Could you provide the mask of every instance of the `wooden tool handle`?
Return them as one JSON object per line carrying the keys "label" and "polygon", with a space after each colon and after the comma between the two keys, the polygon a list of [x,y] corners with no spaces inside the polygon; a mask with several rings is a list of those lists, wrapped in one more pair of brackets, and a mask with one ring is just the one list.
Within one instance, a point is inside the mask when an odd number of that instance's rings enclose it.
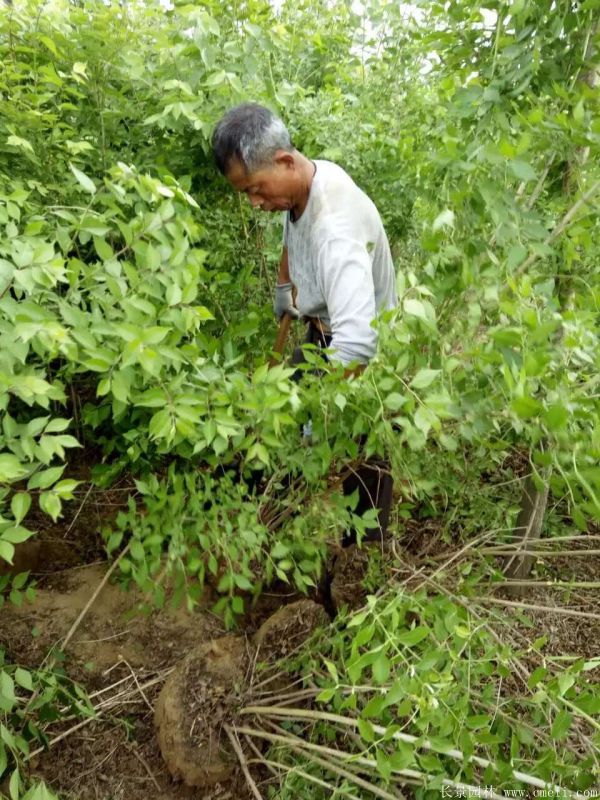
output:
{"label": "wooden tool handle", "polygon": [[[274,353],[281,355],[285,346],[289,334],[292,318],[288,313],[284,313],[281,318],[275,343],[273,349]],[[275,366],[280,360],[274,357],[269,362],[270,367]]]}

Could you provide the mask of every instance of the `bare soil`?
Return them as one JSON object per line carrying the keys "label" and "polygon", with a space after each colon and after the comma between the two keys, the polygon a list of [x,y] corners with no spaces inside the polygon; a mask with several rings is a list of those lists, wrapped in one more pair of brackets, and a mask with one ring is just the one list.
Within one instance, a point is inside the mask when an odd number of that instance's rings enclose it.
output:
{"label": "bare soil", "polygon": [[[220,734],[240,696],[238,688],[258,662],[289,655],[315,626],[328,622],[323,609],[310,601],[294,602],[299,597],[282,586],[265,593],[245,617],[242,637],[227,637],[220,620],[209,611],[214,601],[209,589],[196,611],[168,608],[140,613],[146,600],[136,588],[126,591],[111,581],[102,590],[68,644],[60,664],[68,676],[85,686],[102,717],[70,733],[78,719],[51,725],[47,732],[53,747],[30,760],[31,772],[42,777],[66,800],[249,800],[252,796],[237,768],[232,771],[233,755]],[[25,521],[41,533],[20,550],[17,570],[30,569],[38,581],[35,601],[18,608],[8,603],[2,610],[0,639],[10,661],[37,668],[70,629],[108,570],[100,530],[124,504],[133,487],[125,481],[106,492],[84,485],[63,519],[53,526],[45,517]],[[412,575],[431,558],[431,571],[461,549],[456,543],[443,540],[438,520],[407,520],[400,538],[387,546],[369,545],[339,550],[332,565],[331,598],[336,609],[361,606],[367,594],[381,588],[372,579],[392,572],[400,579]],[[506,628],[522,648],[544,634],[549,638],[543,652],[550,655],[592,658],[600,656],[600,621],[538,611],[488,606],[512,621]],[[173,720],[184,719],[193,761],[208,739],[208,764],[221,757],[225,768],[211,787],[187,786],[184,774],[165,763],[155,723],[165,716],[165,699],[158,701],[162,691],[177,699]],[[584,553],[599,544],[583,536],[576,544],[569,542],[568,549],[581,548],[583,555],[549,558],[536,564],[536,577],[599,581],[600,558]],[[600,593],[594,590],[560,590],[538,586],[529,588],[522,601],[535,605],[567,607],[600,614]],[[215,639],[220,643],[207,664],[206,655]],[[275,612],[259,632],[260,625]]]}
{"label": "bare soil", "polygon": [[[322,607],[311,600],[305,599],[282,607],[267,619],[251,639],[241,635],[229,635],[206,641],[194,648],[168,677],[156,704],[155,721],[160,749],[171,774],[189,786],[206,787],[233,779],[239,768],[239,761],[231,741],[236,723],[240,722],[242,709],[260,696],[254,686],[255,679],[264,677],[261,667],[272,667],[277,674],[279,659],[291,654],[308,638],[315,629],[328,623],[329,619]],[[287,675],[279,679],[278,689],[287,688]],[[276,686],[270,680],[269,690]]]}
{"label": "bare soil", "polygon": [[227,636],[205,642],[194,648],[168,678],[159,696],[155,712],[155,720],[160,750],[171,774],[189,786],[208,787],[232,779],[239,765],[223,727],[234,722],[236,701],[240,696],[253,660],[253,653],[244,636]]}
{"label": "bare soil", "polygon": [[[536,585],[525,588],[519,598],[509,597],[511,601],[518,600],[528,604],[557,610],[556,612],[525,608],[521,610],[505,609],[514,618],[514,634],[520,636],[521,642],[532,643],[543,635],[547,639],[542,651],[546,656],[571,657],[565,660],[565,667],[578,658],[589,660],[600,657],[600,591],[596,588],[563,589],[557,586]],[[534,569],[532,580],[541,582],[570,581],[600,583],[600,556],[585,554],[587,550],[598,549],[599,542],[583,535],[578,539],[564,544],[564,549],[581,551],[581,555],[541,557]],[[594,615],[598,618],[572,616],[562,612],[566,609]],[[600,668],[593,672],[599,677]]]}
{"label": "bare soil", "polygon": [[[58,653],[57,666],[70,678],[84,686],[102,717],[70,733],[79,720],[51,724],[46,733],[51,741],[69,732],[48,750],[30,758],[31,773],[43,778],[67,800],[176,800],[187,797],[196,800],[247,800],[244,782],[212,787],[208,793],[188,787],[172,778],[162,758],[154,727],[154,707],[161,688],[171,669],[201,643],[225,634],[221,621],[209,611],[215,601],[208,592],[196,612],[172,608],[150,611],[141,593],[134,588],[127,592],[114,582],[106,583],[65,649],[64,657]],[[18,607],[8,603],[3,607],[0,628],[0,644],[5,648],[8,661],[37,669],[63,639],[103,579],[108,568],[101,531],[136,492],[130,479],[122,479],[107,491],[91,486],[89,464],[97,460],[82,456],[70,466],[70,476],[83,481],[76,491],[76,501],[65,505],[65,515],[55,524],[34,508],[23,524],[38,531],[34,539],[18,547],[12,572],[30,571],[37,584],[35,601]],[[259,627],[255,609],[250,624]]]}
{"label": "bare soil", "polygon": [[[104,585],[62,653],[60,645],[108,571],[101,530],[125,504],[133,489],[129,482],[124,481],[106,492],[84,484],[74,503],[65,506],[65,516],[55,525],[42,515],[29,517],[24,524],[39,531],[34,540],[19,547],[13,573],[30,570],[36,582],[35,600],[18,607],[8,603],[2,608],[0,642],[9,661],[37,669],[54,653],[56,667],[87,690],[101,718],[74,730],[80,719],[51,724],[47,731],[52,747],[33,756],[29,763],[31,774],[42,778],[66,800],[230,800],[248,800],[252,797],[239,770],[225,769],[214,784],[204,789],[174,778],[164,759],[155,725],[155,713],[162,687],[176,668],[181,676],[183,663],[187,668],[186,679],[178,683],[185,706],[185,722],[197,746],[202,738],[201,717],[209,718],[213,732],[226,719],[227,695],[237,678],[232,659],[214,660],[210,680],[190,655],[226,635],[221,620],[210,611],[215,599],[209,588],[194,613],[183,608],[150,610],[145,598],[134,585],[126,591],[112,579]],[[275,621],[263,632],[259,650],[261,660],[292,652],[317,623],[329,621],[319,605],[305,600],[295,605],[298,596],[286,587],[274,587],[249,609],[241,627],[249,638],[274,611],[281,609]],[[89,473],[83,462],[77,477],[85,479]]]}
{"label": "bare soil", "polygon": [[[83,800],[102,798],[136,798],[190,797],[171,778],[162,760],[154,734],[153,713],[157,693],[170,668],[201,643],[223,634],[222,624],[208,609],[212,601],[208,598],[205,608],[195,613],[167,608],[143,615],[138,610],[144,599],[136,589],[126,592],[119,585],[108,583],[88,611],[65,649],[63,667],[69,676],[87,688],[95,704],[125,691],[113,718],[91,723],[58,743],[32,761],[33,770],[66,796]],[[62,640],[104,577],[108,565],[94,564],[59,572],[44,580],[41,588],[37,589],[35,601],[20,608],[8,605],[3,609],[2,637],[8,648],[11,660],[25,666],[38,667],[53,647]],[[51,738],[67,730],[69,725],[52,726]],[[144,684],[158,681],[144,690]]]}

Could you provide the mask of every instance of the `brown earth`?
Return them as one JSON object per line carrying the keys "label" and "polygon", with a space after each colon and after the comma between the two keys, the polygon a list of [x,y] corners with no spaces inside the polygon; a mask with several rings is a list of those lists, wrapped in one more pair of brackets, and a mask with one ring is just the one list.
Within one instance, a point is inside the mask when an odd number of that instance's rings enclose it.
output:
{"label": "brown earth", "polygon": [[[137,612],[144,599],[135,587],[126,592],[120,586],[109,582],[104,586],[64,649],[64,660],[59,663],[68,675],[86,688],[100,717],[54,742],[79,721],[51,725],[47,732],[53,747],[31,758],[32,775],[40,776],[67,800],[160,800],[186,798],[220,800],[249,798],[248,790],[227,745],[222,746],[222,729],[243,693],[250,662],[254,671],[259,663],[293,652],[315,627],[330,621],[321,606],[306,599],[281,607],[258,631],[254,642],[244,636],[226,635],[220,620],[208,610],[215,599],[208,596],[197,612],[166,608],[141,615]],[[107,564],[95,564],[59,572],[45,579],[34,600],[19,608],[8,604],[2,611],[2,640],[7,644],[12,662],[38,668],[53,647],[61,642],[106,574]],[[212,783],[205,789],[185,784]]]}
{"label": "brown earth", "polygon": [[[277,665],[280,659],[291,654],[308,638],[315,629],[328,623],[329,619],[323,608],[313,601],[305,599],[282,607],[267,619],[252,638],[231,635],[214,638],[195,647],[168,677],[156,704],[155,721],[160,749],[171,774],[189,786],[207,787],[232,779],[239,770],[239,762],[231,742],[234,727],[240,720],[240,708],[253,703],[260,695],[254,688],[254,679],[265,675],[259,668],[264,665]],[[277,685],[270,681],[268,690],[285,690],[287,683],[286,676],[281,676]]]}
{"label": "brown earth", "polygon": [[253,654],[244,636],[227,636],[205,642],[194,648],[168,678],[159,696],[155,710],[155,721],[160,750],[171,774],[189,786],[207,787],[229,780],[236,772],[238,761],[222,728],[234,722],[235,708],[251,664]]}
{"label": "brown earth", "polygon": [[[396,555],[399,551],[393,547],[393,540],[390,539],[384,542],[363,542],[360,547],[355,544],[339,549],[332,554],[330,568],[332,578],[330,586],[330,597],[333,610],[337,613],[343,609],[354,610],[362,606],[369,594],[375,594],[386,582],[400,566]],[[403,552],[401,561],[405,563],[412,562],[412,558],[407,552]]]}
{"label": "brown earth", "polygon": [[[505,612],[511,616],[513,623],[513,635],[519,639],[523,647],[543,636],[547,639],[542,651],[546,656],[571,657],[572,662],[580,657],[588,660],[600,658],[600,592],[595,587],[567,589],[554,586],[537,585],[524,588],[520,597],[509,596],[510,601],[520,600],[524,603],[549,609],[557,608],[556,612],[524,607],[521,612],[508,607]],[[564,549],[581,551],[581,555],[539,557],[531,577],[533,581],[574,581],[600,584],[600,556],[593,554],[586,555],[586,550],[598,549],[599,542],[584,535],[564,545]],[[596,618],[577,617],[562,613],[565,609],[596,615]],[[600,675],[600,669],[596,669],[593,674]],[[565,666],[571,663],[566,659]]]}
{"label": "brown earth", "polygon": [[[53,743],[51,749],[31,758],[32,774],[43,778],[67,800],[162,800],[168,798],[246,799],[248,791],[230,749],[223,742],[222,726],[229,720],[247,682],[249,664],[256,670],[257,664],[291,654],[315,628],[330,621],[322,607],[306,598],[282,607],[263,624],[252,641],[242,636],[226,636],[220,620],[208,610],[215,599],[208,596],[197,612],[167,608],[140,615],[144,598],[135,587],[127,591],[108,581],[84,616],[64,651],[62,666],[70,677],[86,687],[101,718]],[[19,607],[8,605],[3,609],[2,638],[8,647],[11,661],[30,667],[39,667],[53,647],[62,641],[106,575],[106,563],[61,571],[44,579],[33,602]],[[47,733],[52,740],[66,733],[73,723],[53,724]]]}
{"label": "brown earth", "polygon": [[[154,710],[160,694],[174,667],[226,634],[219,619],[209,611],[215,599],[208,593],[195,611],[165,609],[138,613],[145,599],[135,588],[127,592],[109,582],[85,615],[65,650],[64,671],[87,688],[101,717],[55,742],[80,720],[52,724],[47,731],[53,747],[31,758],[32,773],[43,778],[67,800],[250,800],[251,795],[240,773],[204,789],[174,780],[162,756],[155,728]],[[32,569],[38,582],[36,601],[18,608],[10,604],[3,606],[0,627],[0,643],[6,647],[9,661],[38,668],[54,645],[62,641],[108,570],[99,530],[123,506],[132,487],[124,483],[106,491],[82,487],[77,500],[56,526],[44,519],[26,521],[27,526],[40,528],[40,536],[21,551],[19,569]],[[337,554],[330,593],[336,607],[361,605],[367,593],[381,588],[371,582],[373,561],[383,564],[383,574],[395,571],[397,578],[416,576],[415,569],[434,559],[426,569],[433,571],[461,547],[443,541],[437,520],[407,520],[402,535],[391,548],[350,548]],[[599,656],[600,621],[530,610],[518,611],[489,606],[503,614],[517,646],[547,634],[546,654],[592,657]],[[298,631],[326,621],[321,608],[286,606],[298,597],[276,589],[266,593],[245,617],[243,629],[250,640],[267,615],[285,604],[253,642],[262,645],[259,660],[270,650],[275,658],[292,652],[302,638]],[[215,694],[198,695],[198,687],[207,686],[205,667],[189,671],[183,685],[187,704],[195,699],[195,714],[185,705],[190,735],[200,742],[198,717],[209,709],[217,722],[229,719],[226,706],[214,706]],[[537,567],[540,578],[555,575],[563,579],[600,581],[600,558],[582,553],[581,557],[553,558]],[[573,589],[568,595],[557,589],[532,587],[522,600],[534,604],[563,606],[600,614],[599,592]],[[229,660],[229,667],[221,669],[221,682],[210,682],[227,699],[227,686],[239,677],[238,666],[248,667],[243,655]],[[595,545],[581,537],[581,550]],[[232,753],[225,747],[226,762]],[[522,624],[523,614],[531,621]]]}
{"label": "brown earth", "polygon": [[[194,613],[167,608],[142,615],[135,612],[144,599],[136,589],[125,592],[119,585],[107,583],[85,615],[65,650],[63,667],[69,676],[87,688],[95,705],[115,697],[114,718],[110,718],[110,707],[105,713],[105,719],[86,725],[32,760],[33,770],[67,798],[82,800],[105,798],[142,799],[197,796],[186,794],[171,778],[161,759],[153,728],[153,712],[156,695],[170,668],[201,642],[223,634],[221,622],[205,608]],[[25,666],[38,667],[53,647],[62,640],[104,577],[107,566],[95,564],[56,573],[43,581],[34,601],[19,608],[8,604],[2,611],[2,638],[8,648],[10,660]],[[70,725],[53,726],[49,732],[51,739],[67,730]]]}

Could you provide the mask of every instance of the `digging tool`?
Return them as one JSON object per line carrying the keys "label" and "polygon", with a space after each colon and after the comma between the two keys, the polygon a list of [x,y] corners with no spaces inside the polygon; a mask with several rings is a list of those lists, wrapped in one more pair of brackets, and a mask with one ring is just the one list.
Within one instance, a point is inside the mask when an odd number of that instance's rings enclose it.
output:
{"label": "digging tool", "polygon": [[[281,355],[284,349],[289,334],[292,318],[288,313],[284,313],[281,318],[275,343],[273,349],[274,354]],[[272,367],[281,362],[275,355],[269,360],[269,366]]]}

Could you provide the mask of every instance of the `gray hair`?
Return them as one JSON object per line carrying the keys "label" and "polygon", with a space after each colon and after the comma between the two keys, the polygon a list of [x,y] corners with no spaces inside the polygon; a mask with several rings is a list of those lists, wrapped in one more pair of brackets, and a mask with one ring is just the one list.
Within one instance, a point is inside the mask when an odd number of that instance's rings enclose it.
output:
{"label": "gray hair", "polygon": [[290,135],[284,123],[267,108],[255,103],[244,103],[231,109],[217,124],[212,137],[212,146],[218,168],[225,175],[233,158],[239,160],[247,172],[251,172],[270,163],[277,150],[293,151]]}

